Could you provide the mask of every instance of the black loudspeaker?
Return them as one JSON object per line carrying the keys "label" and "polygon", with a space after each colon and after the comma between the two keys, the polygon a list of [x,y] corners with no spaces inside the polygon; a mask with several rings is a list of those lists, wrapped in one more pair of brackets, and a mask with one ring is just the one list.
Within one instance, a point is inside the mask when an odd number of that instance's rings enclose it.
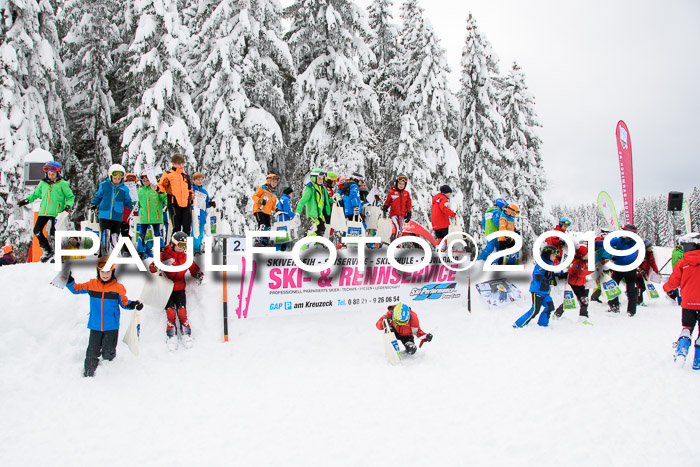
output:
{"label": "black loudspeaker", "polygon": [[668,199],[668,205],[667,210],[671,212],[678,212],[682,210],[683,198],[683,192],[669,192]]}

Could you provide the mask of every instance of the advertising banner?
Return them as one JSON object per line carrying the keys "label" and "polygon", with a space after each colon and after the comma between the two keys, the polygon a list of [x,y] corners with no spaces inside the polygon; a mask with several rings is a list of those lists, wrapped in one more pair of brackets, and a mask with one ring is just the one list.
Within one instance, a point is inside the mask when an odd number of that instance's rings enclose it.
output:
{"label": "advertising banner", "polygon": [[[365,251],[364,269],[360,268],[356,249],[339,250],[336,261],[327,269],[318,273],[304,271],[295,264],[291,252],[273,252],[269,254],[254,254],[252,262],[246,259],[242,250],[242,239],[228,238],[226,244],[228,265],[238,265],[241,272],[229,274],[228,295],[236,312],[231,314],[232,320],[266,316],[350,311],[369,306],[374,307],[402,302],[412,306],[424,301],[441,301],[447,304],[462,300],[466,303],[467,291],[466,273],[455,271],[456,265],[442,263],[437,255],[431,256],[429,264],[415,272],[402,272],[389,264],[385,249]],[[323,248],[312,248],[302,254],[303,263],[316,267],[328,261],[328,251]],[[395,259],[402,265],[417,265],[423,261],[424,251],[419,249],[402,249]]]}
{"label": "advertising banner", "polygon": [[630,224],[634,224],[633,206],[634,202],[633,187],[633,169],[632,158],[631,139],[627,126],[623,121],[619,121],[616,128],[616,134],[623,197],[626,223]]}
{"label": "advertising banner", "polygon": [[619,230],[619,222],[617,212],[615,208],[614,204],[609,194],[605,191],[601,191],[598,196],[597,203],[599,209],[603,215],[603,216],[608,222],[613,232]]}

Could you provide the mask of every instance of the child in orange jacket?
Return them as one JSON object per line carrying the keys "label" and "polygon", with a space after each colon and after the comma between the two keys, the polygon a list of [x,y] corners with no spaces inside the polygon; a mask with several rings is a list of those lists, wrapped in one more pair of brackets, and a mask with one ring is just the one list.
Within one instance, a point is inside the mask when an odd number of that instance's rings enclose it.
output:
{"label": "child in orange jacket", "polygon": [[109,361],[113,360],[116,356],[120,318],[120,308],[141,310],[144,305],[139,301],[131,301],[127,298],[124,286],[116,280],[114,264],[110,269],[105,271],[104,268],[110,257],[104,256],[97,261],[97,278],[84,283],[76,283],[73,277],[69,275],[66,287],[72,294],[90,294],[90,313],[87,327],[90,331],[89,343],[87,348],[83,375],[87,377],[93,377],[99,362],[100,356]]}
{"label": "child in orange jacket", "polygon": [[156,192],[162,193],[164,192],[168,194],[167,201],[167,208],[168,218],[172,233],[179,231],[183,231],[188,236],[190,235],[192,222],[192,211],[191,207],[194,200],[193,184],[190,176],[184,171],[185,159],[183,155],[176,153],[171,157],[172,168],[161,175]]}

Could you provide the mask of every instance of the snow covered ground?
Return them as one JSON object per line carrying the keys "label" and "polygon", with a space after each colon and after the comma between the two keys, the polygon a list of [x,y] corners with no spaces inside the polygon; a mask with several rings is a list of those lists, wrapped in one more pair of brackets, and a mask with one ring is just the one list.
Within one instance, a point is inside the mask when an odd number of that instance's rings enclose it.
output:
{"label": "snow covered ground", "polygon": [[[0,334],[0,461],[3,466],[160,465],[321,466],[534,465],[697,465],[700,460],[700,371],[672,366],[672,344],[680,334],[680,309],[664,297],[649,302],[634,318],[607,315],[604,305],[591,304],[592,327],[576,323],[577,311],[570,311],[548,328],[512,329],[513,321],[531,306],[528,299],[492,310],[473,292],[473,313],[467,313],[466,304],[451,309],[423,302],[415,307],[424,330],[434,333],[435,338],[401,366],[392,368],[385,360],[379,331],[373,326],[384,309],[231,321],[231,343],[222,343],[220,283],[210,279],[201,286],[191,285],[188,303],[196,346],[169,353],[164,343],[165,313],[147,308],[142,311],[141,355],[135,358],[121,341],[115,361],[101,363],[93,380],[81,376],[87,337],[88,299],[48,285],[55,273],[52,265],[31,264],[0,268],[3,307]],[[138,297],[144,277],[123,272],[118,275],[132,298]],[[94,276],[92,267],[83,267],[73,272],[79,283]],[[530,274],[507,276],[526,292]],[[657,249],[659,267],[665,262],[669,251]],[[122,335],[133,312],[122,312]]]}

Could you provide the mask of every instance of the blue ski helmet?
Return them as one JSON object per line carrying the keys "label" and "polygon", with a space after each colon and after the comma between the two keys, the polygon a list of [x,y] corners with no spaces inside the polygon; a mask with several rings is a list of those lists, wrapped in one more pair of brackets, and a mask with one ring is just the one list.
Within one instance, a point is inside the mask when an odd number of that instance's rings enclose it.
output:
{"label": "blue ski helmet", "polygon": [[505,199],[501,198],[497,198],[494,202],[494,203],[499,209],[503,210],[508,204],[508,203]]}
{"label": "blue ski helmet", "polygon": [[393,322],[399,325],[405,325],[409,322],[411,315],[410,309],[407,305],[400,303],[396,304],[393,309],[392,318]]}
{"label": "blue ski helmet", "polygon": [[644,245],[646,250],[647,249],[652,248],[652,242],[649,240],[644,240]]}
{"label": "blue ski helmet", "polygon": [[561,218],[559,222],[559,226],[569,226],[571,225],[571,221],[567,218]]}

